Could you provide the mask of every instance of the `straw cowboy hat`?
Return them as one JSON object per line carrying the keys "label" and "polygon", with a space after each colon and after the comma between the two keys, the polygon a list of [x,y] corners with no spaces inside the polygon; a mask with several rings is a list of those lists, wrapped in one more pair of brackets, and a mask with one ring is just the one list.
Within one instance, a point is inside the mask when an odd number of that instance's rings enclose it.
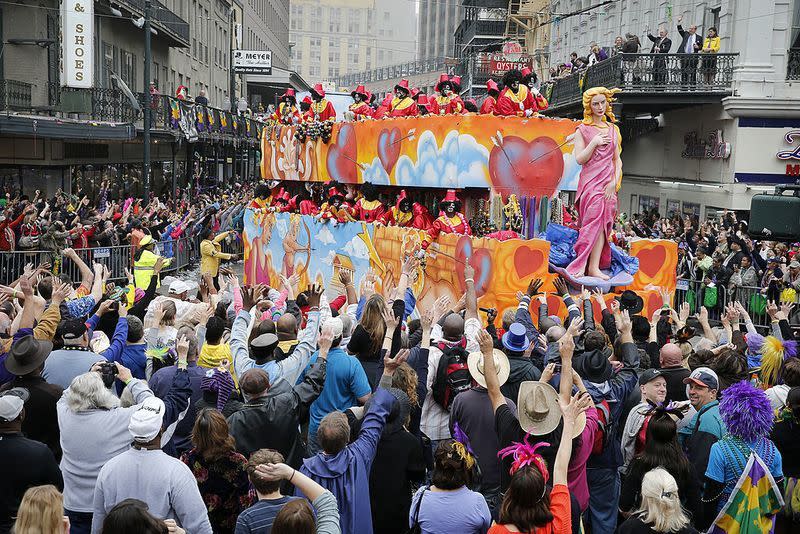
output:
{"label": "straw cowboy hat", "polygon": [[[483,373],[484,367],[483,353],[479,351],[469,353],[467,363],[470,374],[475,381],[481,386],[487,388],[485,377]],[[497,349],[493,349],[494,361],[500,387],[507,381],[510,373],[510,364],[506,355],[501,351]]]}
{"label": "straw cowboy hat", "polygon": [[520,384],[517,403],[518,416],[521,428],[532,435],[545,435],[556,429],[562,416],[558,401],[558,393],[549,383],[534,381],[525,381]]}

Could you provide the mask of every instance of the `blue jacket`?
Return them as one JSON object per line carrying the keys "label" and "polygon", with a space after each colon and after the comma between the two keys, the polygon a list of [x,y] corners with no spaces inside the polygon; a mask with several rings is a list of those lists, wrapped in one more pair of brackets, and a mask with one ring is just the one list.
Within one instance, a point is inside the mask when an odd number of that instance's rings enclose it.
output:
{"label": "blue jacket", "polygon": [[678,436],[680,442],[690,462],[699,476],[703,476],[706,472],[713,444],[720,440],[726,431],[719,409],[719,403],[717,399],[701,407],[699,412],[694,415],[687,425],[680,429]]}
{"label": "blue jacket", "polygon": [[[373,396],[365,416],[357,439],[336,455],[330,456],[322,452],[304,461],[300,471],[331,492],[336,498],[339,509],[341,532],[351,534],[373,534],[369,484],[370,473],[379,440],[394,399],[390,393],[379,386]],[[298,489],[295,495],[304,496]]]}

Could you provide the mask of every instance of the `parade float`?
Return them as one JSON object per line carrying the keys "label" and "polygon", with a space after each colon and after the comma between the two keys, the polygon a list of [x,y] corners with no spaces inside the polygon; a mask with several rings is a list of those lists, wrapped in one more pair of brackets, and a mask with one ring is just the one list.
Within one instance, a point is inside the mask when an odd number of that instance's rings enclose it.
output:
{"label": "parade float", "polygon": [[[575,143],[576,131],[590,132],[593,126],[566,119],[465,114],[329,123],[324,136],[308,135],[308,126],[278,125],[263,130],[261,173],[269,181],[367,183],[395,188],[427,188],[463,190],[482,189],[486,197],[516,208],[505,213],[510,220],[512,210],[523,221],[521,234],[527,238],[505,240],[444,233],[425,249],[426,231],[360,222],[335,223],[304,215],[247,209],[244,231],[246,283],[270,283],[281,272],[297,272],[303,284],[324,282],[331,292],[336,292],[341,271],[351,272],[356,287],[369,271],[374,272],[379,286],[390,287],[399,279],[403,259],[410,255],[424,257],[414,282],[414,291],[424,304],[446,294],[457,300],[464,294],[464,266],[469,263],[475,270],[475,283],[480,307],[502,309],[517,305],[516,292],[525,290],[532,279],[543,279],[551,314],[566,315],[562,300],[553,294],[553,281],[560,272],[574,289],[600,287],[610,299],[628,288],[643,297],[647,316],[663,305],[658,288],[675,292],[677,251],[674,241],[640,239],[633,242],[626,254],[613,246],[602,252],[603,277],[582,276],[581,271],[569,273],[590,236],[551,222],[550,203],[559,191],[587,190],[581,182],[582,167],[575,158],[576,146],[584,150],[589,145],[612,160],[619,157],[619,132],[613,124],[612,142],[595,146],[587,136]],[[606,221],[616,207],[616,188],[612,199],[601,200]],[[604,171],[596,158],[583,165],[595,174],[613,172],[619,180],[619,171]],[[592,225],[593,237],[608,230],[608,225]],[[584,250],[585,261],[593,252]]]}

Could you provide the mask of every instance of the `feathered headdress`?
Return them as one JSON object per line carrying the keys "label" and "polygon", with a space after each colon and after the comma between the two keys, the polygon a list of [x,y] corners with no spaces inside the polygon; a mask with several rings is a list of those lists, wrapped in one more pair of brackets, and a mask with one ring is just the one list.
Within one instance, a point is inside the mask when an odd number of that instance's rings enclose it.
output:
{"label": "feathered headdress", "polygon": [[773,425],[773,414],[769,400],[764,391],[755,387],[748,382],[744,380],[731,385],[725,390],[719,406],[721,416],[729,433],[749,443],[759,438],[769,435]]}
{"label": "feathered headdress", "polygon": [[512,475],[520,469],[529,465],[535,465],[543,476],[545,486],[549,479],[549,472],[543,457],[535,451],[541,447],[550,446],[545,442],[540,442],[532,445],[529,440],[530,434],[526,433],[522,443],[513,441],[512,445],[503,449],[498,452],[498,457],[505,458],[509,456],[513,456],[513,460],[510,472]]}
{"label": "feathered headdress", "polygon": [[472,469],[475,464],[475,458],[474,453],[470,445],[468,436],[466,434],[456,422],[454,425],[453,440],[454,438],[453,449],[465,463],[468,469]]}
{"label": "feathered headdress", "polygon": [[675,402],[671,402],[667,404],[659,403],[655,403],[647,399],[647,401],[650,407],[644,415],[647,417],[655,416],[660,417],[674,416],[679,420],[684,418],[686,412]]}
{"label": "feathered headdress", "polygon": [[774,385],[780,382],[782,364],[786,358],[797,356],[797,344],[793,341],[782,341],[776,337],[772,336],[767,336],[764,340],[761,350],[762,354],[761,363],[761,379],[765,384]]}

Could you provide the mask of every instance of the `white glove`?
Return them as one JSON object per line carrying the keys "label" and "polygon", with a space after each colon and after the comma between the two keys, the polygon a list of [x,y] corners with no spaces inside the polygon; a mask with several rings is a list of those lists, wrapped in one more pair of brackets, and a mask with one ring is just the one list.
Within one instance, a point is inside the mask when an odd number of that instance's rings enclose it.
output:
{"label": "white glove", "polygon": [[530,89],[534,96],[539,96],[540,94],[540,93],[539,89],[534,86]]}
{"label": "white glove", "polygon": [[531,117],[533,114],[533,110],[529,109],[526,109],[524,113],[526,117]]}

